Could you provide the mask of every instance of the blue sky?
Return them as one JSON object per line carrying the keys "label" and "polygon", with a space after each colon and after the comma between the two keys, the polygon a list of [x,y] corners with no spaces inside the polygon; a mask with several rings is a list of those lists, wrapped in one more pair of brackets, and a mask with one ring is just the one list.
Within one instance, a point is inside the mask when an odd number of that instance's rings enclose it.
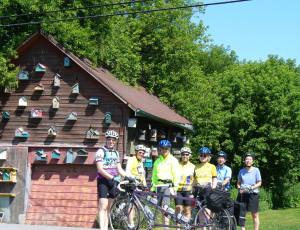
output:
{"label": "blue sky", "polygon": [[[265,60],[269,54],[274,54],[280,57],[296,59],[297,64],[300,64],[300,0],[253,0],[251,1],[232,4],[212,6],[207,7],[204,16],[202,13],[193,19],[196,21],[203,20],[205,25],[209,26],[208,31],[215,44],[223,45],[235,50],[240,60]],[[204,3],[218,2],[224,0],[203,0]]]}

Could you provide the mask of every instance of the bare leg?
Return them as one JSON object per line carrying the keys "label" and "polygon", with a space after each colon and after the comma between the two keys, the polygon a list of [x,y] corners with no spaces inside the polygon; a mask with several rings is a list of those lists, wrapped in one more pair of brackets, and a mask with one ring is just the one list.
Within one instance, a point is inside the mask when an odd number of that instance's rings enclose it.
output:
{"label": "bare leg", "polygon": [[107,198],[100,198],[99,201],[99,220],[100,230],[108,230],[108,204],[109,202]]}
{"label": "bare leg", "polygon": [[[183,206],[181,205],[176,205],[176,209],[175,210],[176,216],[180,213],[182,212],[183,208]],[[178,226],[180,226],[179,222],[177,225]],[[176,229],[179,230],[179,228]]]}
{"label": "bare leg", "polygon": [[252,215],[252,217],[254,226],[254,230],[259,230],[259,224],[260,226],[259,217],[259,213],[257,212],[251,213]]}

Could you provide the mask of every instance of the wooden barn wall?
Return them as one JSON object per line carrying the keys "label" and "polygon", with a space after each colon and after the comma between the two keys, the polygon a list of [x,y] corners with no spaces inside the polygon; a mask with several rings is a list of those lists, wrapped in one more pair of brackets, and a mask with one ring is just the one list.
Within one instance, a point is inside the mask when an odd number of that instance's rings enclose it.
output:
{"label": "wooden barn wall", "polygon": [[[105,112],[112,112],[112,122],[109,128],[119,131],[120,135],[119,146],[119,150],[122,154],[126,148],[126,129],[128,117],[130,113],[129,108],[99,83],[80,68],[73,63],[67,68],[63,66],[64,56],[58,49],[44,39],[40,39],[33,45],[18,59],[18,63],[21,68],[30,72],[30,81],[19,81],[19,85],[15,92],[8,94],[1,93],[0,97],[1,101],[0,111],[8,111],[11,115],[8,122],[1,121],[0,126],[0,139],[1,143],[23,146],[83,146],[96,147],[103,144],[105,140],[104,133],[108,128],[103,123]],[[91,126],[99,130],[101,134],[99,140],[92,141],[85,138],[86,132]],[[27,140],[16,138],[14,136],[15,128],[22,127],[29,132],[30,136]],[[30,111],[32,108],[43,109],[43,119],[30,119]],[[47,66],[46,72],[42,77],[34,73],[34,68],[37,62]],[[57,95],[60,99],[60,107],[57,111],[51,110],[52,98]],[[78,119],[75,123],[66,122],[66,116],[71,112],[78,112]],[[55,125],[58,129],[58,134],[55,138],[51,138],[46,134],[51,125]],[[52,86],[55,73],[59,73],[61,77],[61,85],[59,89]],[[25,95],[28,99],[28,106],[23,109],[18,106],[18,99]],[[91,97],[99,97],[100,101],[100,106],[88,106],[88,99]],[[75,83],[79,83],[80,94],[76,96],[71,94],[71,88]],[[34,92],[34,88],[39,83],[43,83],[45,90],[40,93]]]}
{"label": "wooden barn wall", "polygon": [[14,198],[10,198],[10,220],[7,222],[14,223],[18,223],[19,217],[20,214],[24,214],[25,210],[24,203],[25,195],[27,187],[26,188],[27,160],[28,152],[28,148],[24,147],[13,147],[1,146],[1,149],[7,149],[7,160],[0,160],[0,167],[13,167],[18,169],[17,176],[17,183],[0,183],[0,193],[12,193],[17,196]]}

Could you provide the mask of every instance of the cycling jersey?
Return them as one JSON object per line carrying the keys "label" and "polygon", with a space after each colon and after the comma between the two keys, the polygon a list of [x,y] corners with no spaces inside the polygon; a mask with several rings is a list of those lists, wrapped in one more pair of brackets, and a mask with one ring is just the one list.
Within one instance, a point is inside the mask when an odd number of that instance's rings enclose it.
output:
{"label": "cycling jersey", "polygon": [[128,158],[128,159],[126,167],[126,173],[129,175],[141,180],[142,184],[146,186],[145,172],[142,160],[140,161],[138,160],[136,156],[135,156]]}
{"label": "cycling jersey", "polygon": [[190,162],[188,162],[185,164],[181,163],[179,164],[180,178],[179,182],[178,191],[191,191],[194,179],[195,169],[195,165]]}
{"label": "cycling jersey", "polygon": [[154,163],[152,175],[152,186],[151,190],[154,191],[156,190],[156,185],[163,184],[165,183],[163,181],[171,180],[174,186],[174,190],[177,190],[180,175],[179,174],[179,165],[178,161],[174,156],[169,153],[165,158],[161,155],[158,158]]}
{"label": "cycling jersey", "polygon": [[215,165],[211,164],[207,162],[205,163],[199,163],[201,164],[197,166],[195,170],[195,180],[197,184],[204,185],[210,184],[212,183],[212,179],[217,177],[217,174]]}
{"label": "cycling jersey", "polygon": [[[120,163],[119,155],[118,151],[113,149],[109,149],[104,146],[104,147],[99,148],[97,152],[96,151],[96,155],[95,159],[96,163],[100,162],[103,163],[103,169],[113,176],[117,176],[119,174],[118,171],[117,167],[118,163]],[[100,178],[105,178],[99,173],[97,173],[97,177]]]}
{"label": "cycling jersey", "polygon": [[[250,186],[254,185],[262,180],[261,176],[260,171],[257,167],[251,167],[251,169],[250,170],[246,168],[242,168],[239,172],[238,177],[238,182],[241,184],[249,185]],[[259,189],[257,188],[253,190],[254,193],[258,193],[259,191]]]}
{"label": "cycling jersey", "polygon": [[[231,168],[225,165],[220,166],[219,164],[217,167],[217,181],[221,183],[223,183],[224,180],[228,178],[229,179],[231,179],[232,175],[232,172]],[[230,182],[229,182],[223,187],[227,190],[231,189],[230,188]]]}

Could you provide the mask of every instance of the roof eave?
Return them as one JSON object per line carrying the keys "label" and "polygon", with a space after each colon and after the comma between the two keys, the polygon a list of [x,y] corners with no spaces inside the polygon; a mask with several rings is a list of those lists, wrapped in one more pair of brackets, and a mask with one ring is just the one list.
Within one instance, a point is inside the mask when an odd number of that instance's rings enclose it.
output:
{"label": "roof eave", "polygon": [[152,119],[163,123],[168,124],[184,129],[188,131],[194,131],[193,126],[192,124],[184,123],[173,122],[156,116],[145,111],[140,109],[136,109],[135,112],[135,116],[140,117],[144,117]]}

